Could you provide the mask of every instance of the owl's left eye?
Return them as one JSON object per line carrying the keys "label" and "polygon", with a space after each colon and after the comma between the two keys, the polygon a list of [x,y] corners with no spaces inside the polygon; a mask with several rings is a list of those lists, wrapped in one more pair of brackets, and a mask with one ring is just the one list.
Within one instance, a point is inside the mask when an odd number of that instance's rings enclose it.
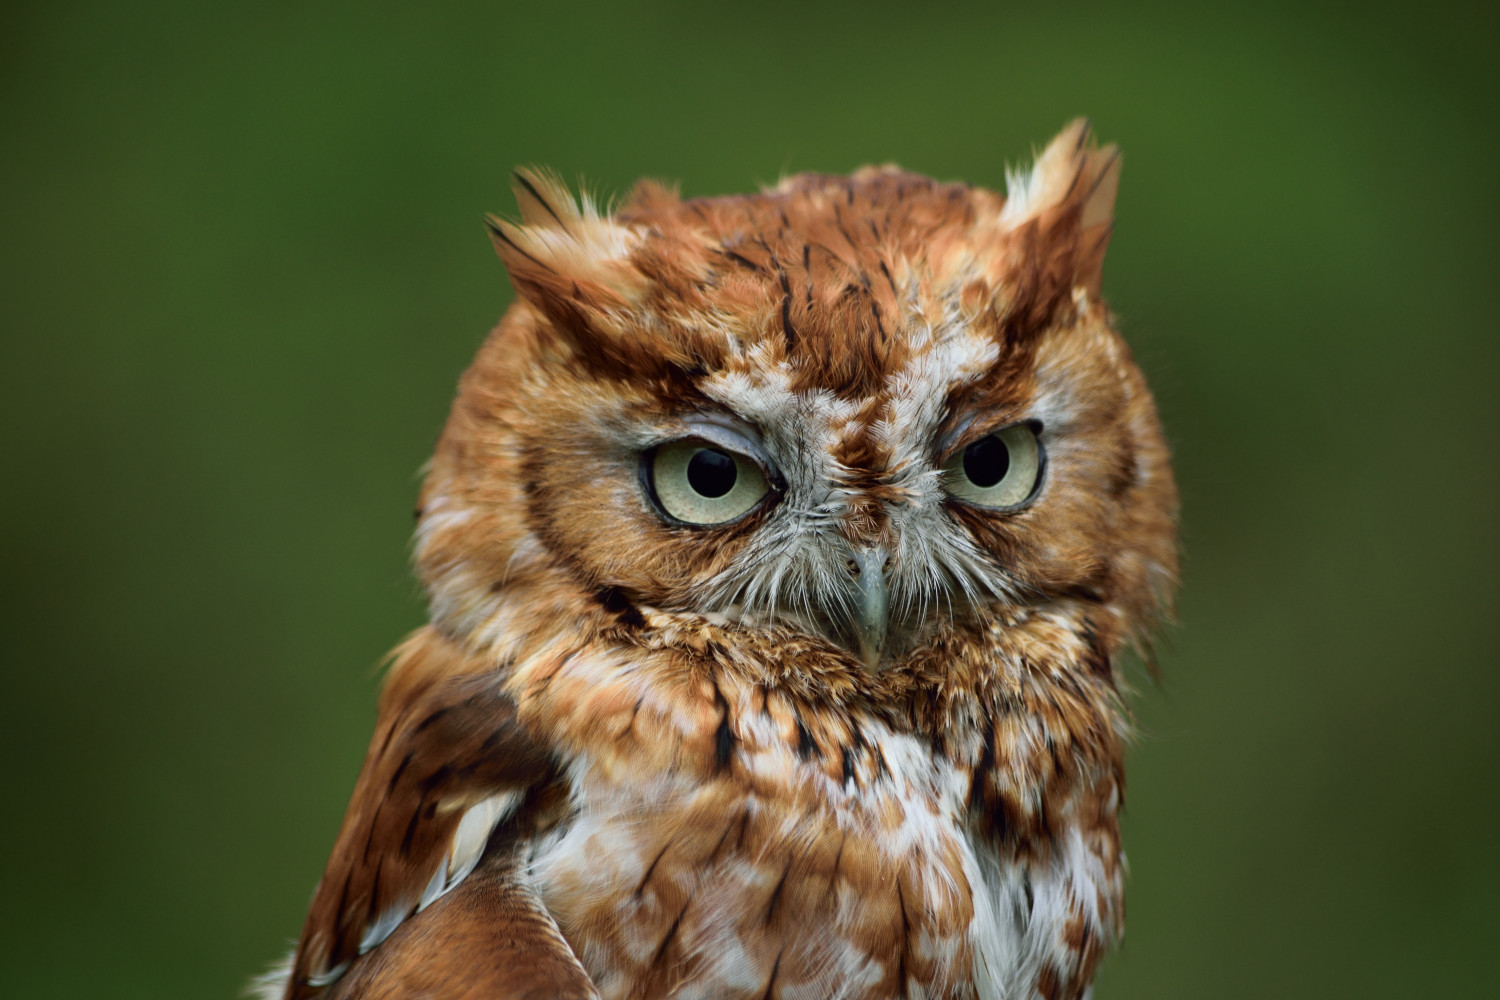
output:
{"label": "owl's left eye", "polygon": [[943,465],[944,485],[952,497],[975,505],[1003,510],[1012,510],[1023,506],[1034,497],[1040,480],[1042,457],[1036,429],[1032,423],[1018,423],[980,438],[953,456]]}
{"label": "owl's left eye", "polygon": [[695,525],[715,525],[730,522],[749,512],[771,491],[766,476],[754,460],[709,441],[692,438],[663,444],[648,456],[648,485],[657,504],[672,520]]}

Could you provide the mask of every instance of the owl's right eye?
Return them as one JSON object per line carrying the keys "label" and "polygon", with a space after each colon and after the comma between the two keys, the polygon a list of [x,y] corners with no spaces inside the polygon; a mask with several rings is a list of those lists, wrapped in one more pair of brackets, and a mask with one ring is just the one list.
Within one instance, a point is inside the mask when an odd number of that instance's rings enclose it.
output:
{"label": "owl's right eye", "polygon": [[735,520],[753,509],[771,491],[766,476],[754,460],[705,440],[691,438],[661,445],[650,454],[647,465],[649,471],[648,484],[654,499],[663,512],[678,522],[697,525],[719,525]]}

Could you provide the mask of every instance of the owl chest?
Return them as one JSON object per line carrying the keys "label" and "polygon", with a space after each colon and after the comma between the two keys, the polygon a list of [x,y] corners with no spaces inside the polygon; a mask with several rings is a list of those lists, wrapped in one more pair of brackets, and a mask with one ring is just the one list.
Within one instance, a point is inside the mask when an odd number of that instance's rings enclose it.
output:
{"label": "owl chest", "polygon": [[628,775],[581,760],[572,769],[574,816],[537,844],[530,867],[534,884],[604,997],[972,997],[972,939],[978,867],[963,821],[967,775],[956,774],[907,737],[891,736],[883,746],[885,764],[875,769],[825,768],[785,748],[745,748],[730,765],[708,776],[667,773]]}

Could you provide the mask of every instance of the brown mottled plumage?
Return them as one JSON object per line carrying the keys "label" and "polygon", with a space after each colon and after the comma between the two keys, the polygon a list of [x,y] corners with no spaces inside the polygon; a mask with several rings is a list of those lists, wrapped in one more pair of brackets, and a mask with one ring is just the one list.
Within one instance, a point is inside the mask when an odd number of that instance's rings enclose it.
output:
{"label": "brown mottled plumage", "polygon": [[881,167],[843,177],[800,175],[763,194],[687,201],[647,183],[614,215],[602,215],[543,173],[517,174],[520,222],[492,220],[492,236],[520,296],[467,372],[421,496],[416,553],[433,620],[398,650],[362,774],[288,973],[266,980],[264,995],[299,1000],[363,997],[1080,998],[1122,927],[1123,860],[1118,829],[1127,728],[1115,658],[1153,624],[1174,583],[1176,493],[1151,398],[1098,293],[1120,161],[1075,122],[1002,197]]}

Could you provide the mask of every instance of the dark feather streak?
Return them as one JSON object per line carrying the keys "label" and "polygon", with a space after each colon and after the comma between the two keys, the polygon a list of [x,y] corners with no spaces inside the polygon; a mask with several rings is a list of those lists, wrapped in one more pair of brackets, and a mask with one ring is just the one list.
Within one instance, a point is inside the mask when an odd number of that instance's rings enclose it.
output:
{"label": "dark feather streak", "polygon": [[779,280],[783,293],[783,297],[781,310],[784,335],[789,350],[794,347],[798,338],[798,333],[791,319],[791,299],[792,295],[788,276],[783,269],[778,269]]}
{"label": "dark feather streak", "polygon": [[720,719],[715,735],[715,771],[723,771],[728,765],[733,753],[734,735],[730,727],[729,708],[715,680],[713,684],[715,705],[720,709]]}
{"label": "dark feather streak", "polygon": [[784,947],[778,953],[773,965],[767,984],[766,988],[762,996],[761,1000],[772,1000],[773,990],[779,970],[779,965],[784,951]]}
{"label": "dark feather streak", "polygon": [[901,998],[908,996],[907,954],[909,945],[910,924],[901,881],[899,874],[896,878],[896,885],[901,922],[901,939],[897,973]]}
{"label": "dark feather streak", "polygon": [[[452,710],[451,706],[438,709],[426,716],[412,731],[412,735],[420,734],[440,720]],[[409,754],[406,761],[402,764],[403,768],[410,760]]]}
{"label": "dark feather streak", "polygon": [[400,853],[404,856],[411,852],[417,827],[422,818],[422,812],[418,810],[413,812],[409,820],[400,845]]}
{"label": "dark feather streak", "polygon": [[393,793],[396,786],[406,770],[412,762],[415,754],[415,750],[405,755],[393,774],[387,786],[387,798]]}
{"label": "dark feather streak", "polygon": [[634,628],[644,627],[646,622],[640,611],[623,593],[618,587],[606,586],[595,592],[594,599],[602,606],[617,617],[621,624]]}
{"label": "dark feather streak", "polygon": [[721,251],[725,257],[733,262],[758,274],[764,274],[765,270],[762,266],[738,253],[727,249]]}
{"label": "dark feather streak", "polygon": [[543,197],[529,179],[519,171],[514,171],[512,175],[514,179],[526,189],[536,201],[540,203],[548,213],[562,228],[567,229],[567,225],[550,203]]}
{"label": "dark feather streak", "polygon": [[778,905],[782,891],[787,881],[790,871],[791,863],[789,861],[780,879],[772,892],[764,919],[767,924],[772,920]]}
{"label": "dark feather streak", "polygon": [[556,274],[554,270],[520,247],[508,237],[500,226],[492,220],[486,218],[485,225],[494,238],[498,239],[529,260],[538,267],[549,273]]}
{"label": "dark feather streak", "polygon": [[967,805],[968,810],[973,810],[977,807],[984,809],[987,805],[986,785],[989,774],[995,763],[995,731],[992,724],[987,730],[980,759],[972,773]]}
{"label": "dark feather streak", "polygon": [[794,713],[794,719],[798,737],[797,753],[800,759],[807,761],[814,752],[821,758],[822,754],[821,750],[804,723],[800,713]]}
{"label": "dark feather streak", "polygon": [[668,843],[664,844],[661,850],[655,857],[647,869],[634,894],[636,899],[640,898],[646,885],[648,884],[657,865],[671,846],[670,840]]}
{"label": "dark feather streak", "polygon": [[692,901],[691,895],[684,904],[682,909],[673,921],[662,941],[651,964],[656,965],[660,963],[668,947],[678,932],[681,921]]}

